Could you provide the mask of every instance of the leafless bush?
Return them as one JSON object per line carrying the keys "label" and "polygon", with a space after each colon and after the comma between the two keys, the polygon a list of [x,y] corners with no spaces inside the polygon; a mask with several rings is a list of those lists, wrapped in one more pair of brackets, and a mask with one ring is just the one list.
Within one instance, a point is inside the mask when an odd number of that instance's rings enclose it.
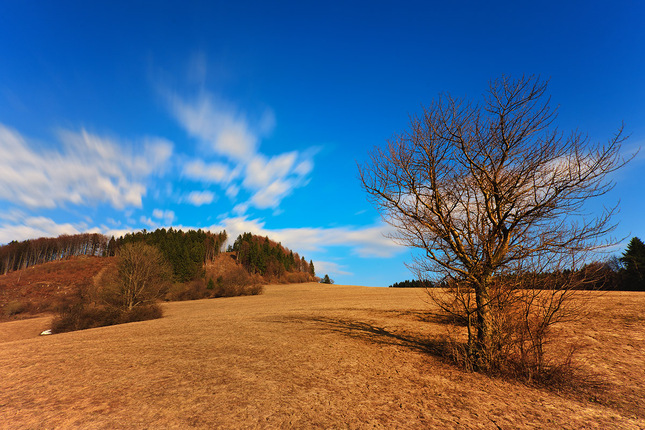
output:
{"label": "leafless bush", "polygon": [[589,272],[581,276],[575,273],[545,275],[529,275],[500,277],[492,279],[489,285],[490,296],[491,340],[485,359],[488,364],[486,369],[478,368],[477,360],[482,358],[473,351],[474,347],[472,327],[476,326],[476,299],[474,290],[456,281],[447,282],[448,289],[427,289],[432,301],[440,306],[443,311],[454,319],[454,324],[466,326],[466,340],[461,339],[454,331],[450,338],[450,356],[466,369],[479,369],[492,373],[511,374],[526,380],[555,381],[572,371],[575,348],[566,353],[548,354],[549,346],[559,344],[554,328],[557,324],[584,318],[587,301],[575,287],[588,280]]}
{"label": "leafless bush", "polygon": [[302,283],[311,281],[312,276],[308,273],[300,272],[288,272],[282,277],[284,278],[284,282],[289,283]]}
{"label": "leafless bush", "polygon": [[120,308],[80,302],[71,305],[58,314],[52,323],[52,333],[60,333],[93,328],[160,318],[162,317],[162,308],[157,304],[152,304],[137,306],[129,310]]}
{"label": "leafless bush", "polygon": [[29,304],[25,302],[16,300],[8,303],[2,309],[4,316],[9,317],[13,317],[13,316],[27,312],[30,308]]}
{"label": "leafless bush", "polygon": [[184,283],[176,283],[171,286],[165,296],[165,299],[171,301],[176,301],[197,300],[212,297],[213,291],[207,288],[205,280],[201,278],[199,278],[192,281]]}
{"label": "leafless bush", "polygon": [[170,276],[170,271],[156,248],[140,243],[125,245],[119,252],[117,265],[109,266],[93,285],[85,284],[79,286],[74,294],[68,296],[61,300],[56,311],[57,315],[52,324],[52,333],[59,333],[157,318],[162,317],[162,311],[156,301],[167,288],[167,281]]}
{"label": "leafless bush", "polygon": [[255,295],[260,294],[263,290],[260,277],[251,275],[241,266],[236,265],[219,276],[214,280],[213,297],[230,297],[244,295]]}

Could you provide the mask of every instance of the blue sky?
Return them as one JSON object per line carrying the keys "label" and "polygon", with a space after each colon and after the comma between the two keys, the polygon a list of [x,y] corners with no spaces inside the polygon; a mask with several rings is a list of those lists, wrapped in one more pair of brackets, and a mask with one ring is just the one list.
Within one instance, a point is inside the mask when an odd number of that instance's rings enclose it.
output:
{"label": "blue sky", "polygon": [[[369,150],[407,127],[408,117],[441,93],[478,100],[492,78],[535,74],[550,80],[549,91],[553,103],[560,106],[557,124],[562,130],[580,129],[597,142],[607,141],[623,122],[630,137],[624,146],[625,153],[633,152],[645,142],[645,6],[640,1],[502,2],[354,2],[117,2],[30,1],[0,3],[0,242],[88,231],[117,235],[129,231],[167,226],[227,230],[232,237],[246,230],[272,237],[314,261],[319,275],[327,273],[341,284],[385,286],[412,276],[403,263],[410,260],[410,252],[385,239],[388,229],[359,186],[356,164],[365,162]],[[592,212],[621,201],[616,237],[645,236],[643,174],[645,156],[641,153],[615,177],[615,190],[590,206]]]}

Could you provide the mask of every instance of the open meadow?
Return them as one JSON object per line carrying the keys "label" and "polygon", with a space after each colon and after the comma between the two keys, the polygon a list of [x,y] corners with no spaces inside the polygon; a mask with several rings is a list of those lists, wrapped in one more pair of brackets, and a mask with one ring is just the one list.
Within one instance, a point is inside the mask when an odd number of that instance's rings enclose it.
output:
{"label": "open meadow", "polygon": [[645,428],[645,293],[594,293],[588,317],[558,328],[567,345],[580,345],[580,374],[568,388],[542,388],[461,371],[435,354],[447,332],[455,329],[437,315],[422,289],[392,289],[311,284],[267,285],[264,295],[165,303],[162,319],[49,336],[36,335],[49,321],[45,317],[2,323],[0,329],[0,429],[63,428],[102,429],[159,428],[331,428],[634,429]]}

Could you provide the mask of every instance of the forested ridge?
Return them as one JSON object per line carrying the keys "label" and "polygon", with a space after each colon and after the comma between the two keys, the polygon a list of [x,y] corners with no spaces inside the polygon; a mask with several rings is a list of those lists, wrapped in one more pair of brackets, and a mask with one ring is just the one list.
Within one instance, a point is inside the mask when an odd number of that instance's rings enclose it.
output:
{"label": "forested ridge", "polygon": [[271,240],[267,237],[256,236],[249,233],[245,233],[237,237],[233,244],[229,247],[228,251],[236,253],[238,261],[241,264],[252,274],[259,274],[262,276],[279,277],[286,272],[296,272],[308,274],[315,277],[315,269],[312,261],[307,262],[304,256],[300,256],[282,245]]}
{"label": "forested ridge", "polygon": [[162,229],[151,232],[144,230],[110,238],[97,233],[90,233],[12,242],[0,247],[0,274],[4,275],[0,281],[0,317],[12,318],[16,315],[52,311],[58,314],[56,328],[57,332],[109,325],[162,315],[156,303],[160,300],[173,301],[261,294],[264,285],[270,283],[318,282],[312,261],[307,262],[303,256],[268,238],[246,233],[242,234],[223,252],[229,235],[224,231]]}
{"label": "forested ridge", "polygon": [[116,239],[111,239],[108,244],[107,255],[115,255],[121,247],[129,243],[143,242],[158,248],[171,266],[176,282],[186,282],[201,275],[205,263],[212,261],[220,252],[227,239],[227,232],[214,233],[201,230],[192,230],[184,231],[170,228],[167,230],[163,228],[150,233],[145,230],[134,233],[129,233]]}
{"label": "forested ridge", "polygon": [[[75,235],[62,235],[56,238],[41,238],[19,242],[14,241],[0,247],[0,273],[4,274],[48,262],[79,256],[109,257],[117,255],[120,248],[130,243],[144,242],[159,249],[171,267],[176,282],[187,282],[203,275],[205,265],[213,261],[221,253],[228,238],[227,231],[217,233],[201,230],[183,230],[162,228],[151,232],[144,230],[115,238],[96,233],[87,233]],[[243,233],[227,249],[249,273],[277,280],[287,273],[302,273],[315,277],[314,264],[281,244],[266,237],[256,236],[250,233]]]}

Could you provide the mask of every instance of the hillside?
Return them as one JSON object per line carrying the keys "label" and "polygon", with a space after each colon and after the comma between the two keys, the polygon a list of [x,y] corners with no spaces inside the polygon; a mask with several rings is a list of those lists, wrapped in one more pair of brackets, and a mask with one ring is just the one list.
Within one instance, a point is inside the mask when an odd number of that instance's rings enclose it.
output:
{"label": "hillside", "polygon": [[[166,317],[156,320],[0,343],[0,424],[6,428],[269,428],[445,428],[521,429],[538,428],[636,429],[645,427],[645,388],[643,382],[645,339],[645,293],[595,293],[593,309],[586,320],[561,327],[570,344],[582,342],[583,369],[590,375],[559,392],[459,371],[433,354],[447,330],[455,330],[436,317],[421,290],[330,286],[311,284],[269,285],[263,295],[163,304]],[[20,329],[15,326],[37,319],[0,324],[0,333]]]}
{"label": "hillside", "polygon": [[10,313],[8,307],[21,307],[20,315],[51,311],[61,300],[70,295],[75,294],[79,287],[89,284],[105,268],[115,263],[113,257],[73,257],[37,265],[0,275],[0,320],[8,317]]}
{"label": "hillside", "polygon": [[[116,264],[116,255],[121,247],[136,242],[143,242],[158,248],[163,255],[166,263],[172,270],[172,288],[160,298],[167,300],[182,300],[243,294],[243,286],[250,286],[259,291],[262,284],[308,282],[317,280],[312,262],[267,237],[261,237],[246,233],[238,237],[230,248],[230,252],[220,252],[227,238],[226,232],[212,233],[200,230],[175,230],[171,228],[130,233],[116,239],[94,234],[62,235],[57,238],[43,238],[11,243],[0,247],[0,261],[4,264],[0,270],[0,321],[27,317],[57,309],[62,302],[78,299],[80,292],[87,292],[87,286],[96,285],[105,268]],[[212,289],[206,291],[210,282]]]}

